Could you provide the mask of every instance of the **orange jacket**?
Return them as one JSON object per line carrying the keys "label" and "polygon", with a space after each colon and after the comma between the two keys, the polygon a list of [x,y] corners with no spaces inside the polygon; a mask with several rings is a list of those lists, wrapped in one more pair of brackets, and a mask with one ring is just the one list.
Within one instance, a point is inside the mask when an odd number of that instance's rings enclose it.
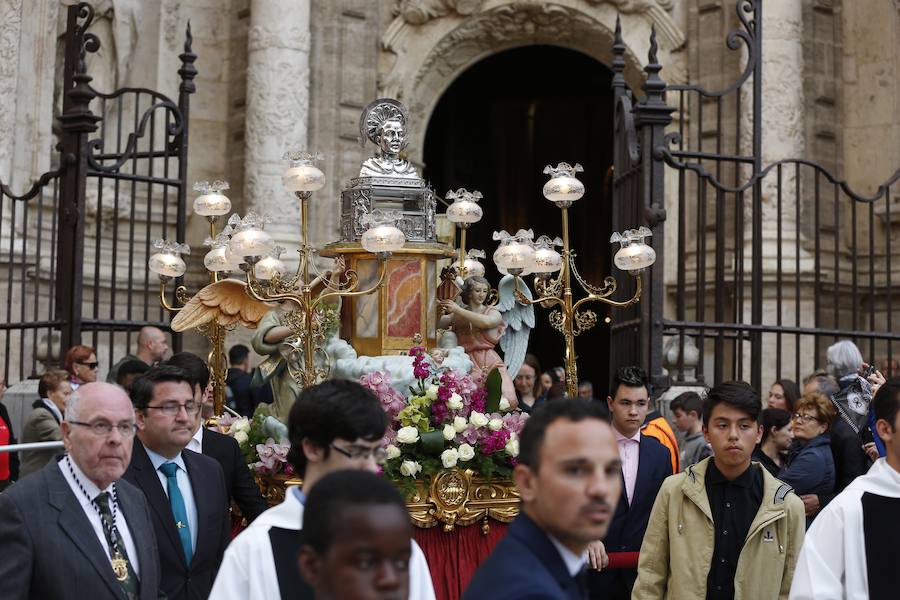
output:
{"label": "orange jacket", "polygon": [[679,463],[679,453],[677,441],[673,431],[667,420],[663,416],[658,416],[645,423],[642,428],[641,433],[655,438],[667,448],[669,449],[672,466],[672,471],[675,475],[680,472]]}

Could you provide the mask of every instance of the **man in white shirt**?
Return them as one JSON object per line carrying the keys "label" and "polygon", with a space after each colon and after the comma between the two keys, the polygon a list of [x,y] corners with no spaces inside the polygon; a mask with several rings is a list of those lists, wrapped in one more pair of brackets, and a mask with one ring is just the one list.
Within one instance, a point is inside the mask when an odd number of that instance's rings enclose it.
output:
{"label": "man in white shirt", "polygon": [[[296,474],[303,479],[302,488],[292,487],[287,490],[283,503],[266,511],[252,523],[228,547],[210,596],[210,600],[267,600],[280,597],[313,598],[313,589],[302,579],[297,566],[297,559],[302,542],[303,513],[306,496],[321,478],[334,471],[352,469],[376,472],[386,457],[380,443],[387,426],[387,418],[377,398],[370,392],[355,382],[339,380],[330,380],[304,390],[290,411],[288,424],[291,447],[288,459]],[[410,600],[433,600],[435,596],[426,560],[418,545],[413,540],[409,568]]]}
{"label": "man in white shirt", "polygon": [[130,461],[135,430],[135,417],[128,397],[119,386],[96,382],[83,385],[68,400],[61,429],[67,453],[59,462],[52,461],[39,471],[0,494],[0,579],[3,599],[16,600],[53,598],[63,600],[122,598],[148,600],[158,598],[160,572],[156,541],[147,502],[140,491],[121,478]]}
{"label": "man in white shirt", "polygon": [[882,385],[873,400],[877,434],[885,444],[886,456],[876,461],[867,474],[858,477],[821,511],[807,533],[798,560],[790,593],[791,600],[818,600],[897,597],[900,592],[900,571],[897,560],[896,543],[900,536],[900,450],[900,378],[895,378]]}

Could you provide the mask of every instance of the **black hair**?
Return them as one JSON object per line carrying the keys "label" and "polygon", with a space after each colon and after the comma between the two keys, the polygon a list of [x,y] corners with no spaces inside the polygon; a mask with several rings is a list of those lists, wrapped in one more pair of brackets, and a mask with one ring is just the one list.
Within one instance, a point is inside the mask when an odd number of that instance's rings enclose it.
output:
{"label": "black hair", "polygon": [[635,366],[624,366],[618,368],[613,378],[610,394],[610,398],[615,398],[617,391],[621,385],[634,388],[645,387],[649,391],[649,387],[648,378],[645,371],[641,367]]}
{"label": "black hair", "polygon": [[724,403],[748,414],[754,421],[758,422],[762,407],[760,396],[749,383],[741,381],[728,381],[720,384],[710,389],[704,402],[703,413],[703,421],[708,427],[710,420],[711,414],[715,406]]}
{"label": "black hair", "polygon": [[236,344],[230,348],[228,352],[228,356],[229,364],[233,366],[236,364],[241,363],[249,356],[249,348],[242,344]]}
{"label": "black hair", "polygon": [[206,362],[198,356],[189,352],[180,352],[175,354],[166,361],[165,364],[177,367],[186,371],[192,378],[191,386],[199,385],[201,392],[206,389],[210,378],[210,373]]}
{"label": "black hair", "polygon": [[882,419],[888,422],[893,432],[897,414],[900,409],[900,377],[895,377],[888,380],[880,387],[873,400],[873,408],[876,421]]}
{"label": "black hair", "polygon": [[798,384],[792,380],[788,379],[779,379],[774,382],[773,385],[778,385],[782,388],[786,405],[789,412],[793,413],[796,405],[801,395]]}
{"label": "black hair", "polygon": [[695,412],[699,418],[703,413],[703,400],[697,392],[690,391],[686,391],[674,398],[670,404],[670,408],[673,412],[676,410],[681,410],[686,413]]}
{"label": "black hair", "polygon": [[178,383],[183,382],[188,384],[193,392],[194,380],[188,372],[178,367],[166,364],[152,367],[144,374],[133,381],[129,391],[133,406],[139,410],[145,410],[153,398],[155,385],[159,383],[173,382]]}
{"label": "black hair", "polygon": [[787,410],[776,408],[767,408],[761,411],[760,422],[763,428],[763,433],[760,442],[760,446],[770,437],[772,428],[781,429],[790,423],[791,419],[791,415]]}
{"label": "black hair", "polygon": [[[349,508],[356,507],[367,509],[377,505],[394,506],[403,517],[405,523],[409,523],[405,501],[398,489],[388,480],[373,473],[361,470],[341,470],[327,474],[313,486],[305,502],[303,522],[303,543],[311,547],[319,554],[324,554],[335,540],[338,531],[345,518],[344,511]],[[410,537],[413,532],[410,525]]]}
{"label": "black hair", "polygon": [[116,376],[117,380],[117,384],[121,385],[127,375],[142,375],[150,370],[150,366],[142,360],[127,360],[119,366]]}
{"label": "black hair", "polygon": [[288,421],[288,429],[291,446],[288,455],[288,461],[300,476],[304,475],[307,462],[302,443],[306,439],[323,449],[327,456],[331,442],[339,438],[351,441],[360,438],[371,441],[382,439],[388,424],[388,418],[379,401],[372,391],[353,381],[343,380],[327,380],[319,384],[304,389],[290,410]]}
{"label": "black hair", "polygon": [[577,398],[565,398],[546,403],[533,412],[531,416],[526,422],[519,439],[520,451],[517,462],[527,465],[533,471],[538,471],[540,460],[540,451],[547,430],[553,422],[562,419],[578,422],[587,419],[596,419],[603,422],[608,423],[606,414],[599,403]]}

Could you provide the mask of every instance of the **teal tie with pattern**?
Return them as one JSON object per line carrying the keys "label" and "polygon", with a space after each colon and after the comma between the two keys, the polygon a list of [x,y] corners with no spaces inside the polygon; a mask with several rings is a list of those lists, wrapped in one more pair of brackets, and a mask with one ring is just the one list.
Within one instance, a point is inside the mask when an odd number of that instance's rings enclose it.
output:
{"label": "teal tie with pattern", "polygon": [[182,545],[187,565],[190,565],[193,553],[190,529],[184,499],[178,485],[176,476],[179,466],[172,462],[167,462],[160,465],[159,470],[167,477],[167,487],[170,504],[176,526]]}

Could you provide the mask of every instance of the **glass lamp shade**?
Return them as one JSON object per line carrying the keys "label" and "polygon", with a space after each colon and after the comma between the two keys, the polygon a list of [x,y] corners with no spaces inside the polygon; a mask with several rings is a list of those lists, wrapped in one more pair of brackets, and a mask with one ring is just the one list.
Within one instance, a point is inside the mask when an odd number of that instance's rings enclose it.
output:
{"label": "glass lamp shade", "polygon": [[401,249],[405,243],[406,239],[402,231],[394,225],[379,225],[369,228],[361,237],[361,244],[366,251],[376,253],[393,252]]}
{"label": "glass lamp shade", "polygon": [[614,263],[619,269],[630,272],[639,271],[653,265],[656,259],[656,254],[654,249],[648,245],[642,242],[634,242],[629,244],[623,244],[621,248],[617,251],[614,257]]}
{"label": "glass lamp shade", "polygon": [[254,270],[256,278],[260,280],[267,281],[272,279],[277,274],[282,274],[286,272],[286,266],[280,259],[273,256],[267,256],[262,259],[255,265]]}
{"label": "glass lamp shade", "polygon": [[477,202],[470,200],[462,199],[458,199],[451,204],[446,210],[447,218],[453,223],[466,225],[480,221],[483,215],[483,211]]}
{"label": "glass lamp shade", "polygon": [[572,175],[564,174],[552,177],[543,187],[543,195],[549,200],[555,203],[565,202],[569,203],[579,199],[585,194],[585,188],[582,182]]}
{"label": "glass lamp shade", "polygon": [[232,265],[230,261],[230,257],[227,252],[228,248],[224,245],[212,248],[204,257],[204,265],[206,269],[212,272],[222,272],[232,270]]}
{"label": "glass lamp shade", "polygon": [[530,244],[517,241],[511,237],[512,242],[501,244],[493,255],[493,259],[498,268],[502,272],[517,275],[523,275],[526,271],[530,272],[533,267],[534,250]]}
{"label": "glass lamp shade", "polygon": [[[478,276],[483,277],[485,274],[485,267],[480,261],[469,258],[464,259],[464,268],[466,272],[466,276]],[[452,266],[457,269],[459,269],[459,261],[455,261]]]}
{"label": "glass lamp shade", "polygon": [[551,248],[538,248],[534,251],[534,255],[532,265],[532,272],[537,273],[551,273],[559,271],[562,265],[562,257],[560,253]]}
{"label": "glass lamp shade", "polygon": [[195,214],[205,217],[214,217],[226,215],[231,211],[232,204],[229,198],[217,192],[210,192],[212,193],[203,194],[197,197],[193,203],[193,209]]}
{"label": "glass lamp shade", "polygon": [[179,255],[171,252],[160,252],[152,255],[149,260],[149,269],[153,272],[160,276],[176,278],[182,276],[186,270],[186,265]]}
{"label": "glass lamp shade", "polygon": [[238,232],[233,235],[230,241],[229,246],[233,254],[239,257],[245,258],[252,257],[261,257],[269,255],[274,248],[274,243],[271,237],[263,230],[251,227]]}
{"label": "glass lamp shade", "polygon": [[283,176],[283,184],[288,191],[295,192],[312,192],[321,189],[325,183],[325,175],[319,168],[315,166],[311,160],[302,160],[291,165],[285,172]]}
{"label": "glass lamp shade", "polygon": [[234,253],[229,245],[226,245],[224,254],[227,268],[223,270],[236,272],[241,271],[240,265],[244,262],[242,257]]}

